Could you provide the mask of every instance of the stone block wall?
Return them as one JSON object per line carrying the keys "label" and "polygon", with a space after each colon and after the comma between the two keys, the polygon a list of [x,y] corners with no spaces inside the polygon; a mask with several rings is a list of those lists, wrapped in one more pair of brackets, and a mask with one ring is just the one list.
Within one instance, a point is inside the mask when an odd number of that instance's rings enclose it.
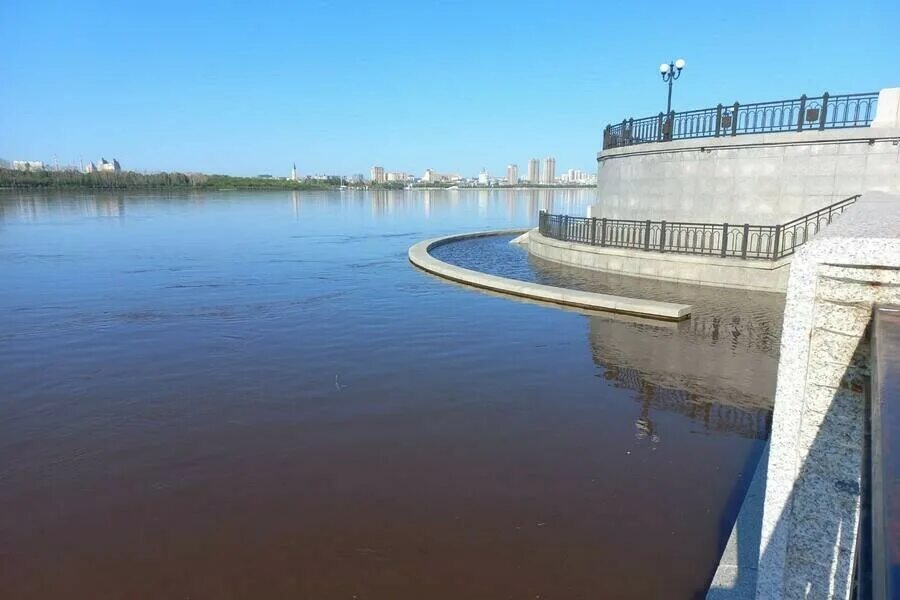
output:
{"label": "stone block wall", "polygon": [[872,193],[800,251],[792,264],[787,294],[769,459],[767,464],[758,567],[757,598],[849,598],[858,527],[864,427],[864,387],[869,368],[869,343],[866,333],[875,303],[900,303],[900,196]]}
{"label": "stone block wall", "polygon": [[527,239],[528,251],[535,256],[551,261],[592,270],[618,273],[624,275],[709,286],[772,292],[784,292],[788,280],[791,256],[777,261],[724,258],[702,255],[651,252],[642,250],[593,246],[581,243],[566,242],[543,236],[536,230],[532,230]]}
{"label": "stone block wall", "polygon": [[832,130],[746,135],[733,137],[705,138],[638,145],[602,151],[598,156],[598,202],[589,209],[588,216],[623,219],[744,223],[772,225],[785,222],[866,190],[900,193],[900,125],[885,122],[888,126]]}

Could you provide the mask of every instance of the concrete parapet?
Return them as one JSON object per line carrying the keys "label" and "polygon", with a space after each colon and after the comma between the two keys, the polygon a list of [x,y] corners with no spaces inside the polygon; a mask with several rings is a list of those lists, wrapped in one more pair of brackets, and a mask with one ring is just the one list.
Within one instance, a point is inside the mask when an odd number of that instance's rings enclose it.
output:
{"label": "concrete parapet", "polygon": [[614,272],[620,274],[701,285],[773,292],[783,292],[786,288],[790,266],[790,256],[776,261],[713,257],[594,246],[581,243],[560,241],[540,234],[537,230],[532,230],[527,239],[528,251],[534,255],[547,260],[598,271]]}
{"label": "concrete parapet", "polygon": [[[792,264],[787,293],[769,457],[765,466],[764,503],[761,518],[738,520],[738,528],[759,527],[759,550],[756,562],[744,555],[737,565],[725,565],[757,576],[755,598],[849,598],[857,543],[864,434],[864,387],[869,368],[869,342],[866,334],[874,304],[900,302],[900,196],[875,192],[863,195],[854,208],[799,251]],[[747,598],[735,588],[730,596],[720,586],[710,590],[710,598]],[[725,570],[718,583],[727,581]]]}
{"label": "concrete parapet", "polygon": [[893,128],[900,128],[900,86],[893,88],[887,88],[880,91],[878,101],[875,117],[870,127],[882,128],[886,127]]}
{"label": "concrete parapet", "polygon": [[625,297],[550,286],[492,275],[457,266],[438,260],[429,254],[430,249],[437,246],[469,238],[518,233],[524,230],[481,232],[455,235],[423,241],[411,246],[407,254],[411,263],[424,270],[451,280],[486,289],[526,298],[568,306],[627,314],[667,320],[681,320],[689,317],[692,309],[689,305]]}

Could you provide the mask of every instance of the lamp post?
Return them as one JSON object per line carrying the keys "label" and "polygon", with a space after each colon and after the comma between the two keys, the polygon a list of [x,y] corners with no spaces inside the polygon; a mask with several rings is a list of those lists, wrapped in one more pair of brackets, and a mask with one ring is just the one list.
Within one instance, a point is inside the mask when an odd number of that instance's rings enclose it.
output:
{"label": "lamp post", "polygon": [[684,59],[680,58],[668,64],[662,63],[659,68],[660,73],[664,82],[668,83],[668,95],[666,115],[671,114],[671,103],[673,82],[680,77],[682,71],[686,64]]}

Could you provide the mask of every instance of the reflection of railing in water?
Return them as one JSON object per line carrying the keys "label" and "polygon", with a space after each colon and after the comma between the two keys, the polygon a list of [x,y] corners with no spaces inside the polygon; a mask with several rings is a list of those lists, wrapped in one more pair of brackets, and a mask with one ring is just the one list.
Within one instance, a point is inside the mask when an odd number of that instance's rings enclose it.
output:
{"label": "reflection of railing in water", "polygon": [[534,282],[546,285],[579,289],[599,293],[694,304],[696,309],[690,319],[679,323],[677,327],[679,332],[712,343],[707,345],[727,345],[731,348],[743,347],[771,356],[778,355],[784,296],[772,294],[754,294],[751,300],[745,292],[726,288],[688,289],[676,284],[662,281],[638,280],[631,276],[617,273],[588,271],[582,267],[546,261],[531,255],[528,259],[534,272]]}
{"label": "reflection of railing in water", "polygon": [[693,317],[681,326],[694,334],[707,339],[714,343],[727,338],[732,346],[741,344],[753,349],[769,354],[778,350],[780,339],[780,328],[773,323],[765,321],[756,324],[752,319],[742,319],[738,316],[732,317],[730,321],[720,316],[699,315]]}
{"label": "reflection of railing in water", "polygon": [[752,410],[716,402],[705,396],[683,390],[664,387],[646,381],[640,371],[632,368],[604,365],[606,378],[615,381],[623,387],[639,391],[641,397],[642,413],[637,423],[637,436],[654,438],[658,433],[651,417],[651,409],[676,412],[702,423],[707,430],[732,433],[745,437],[757,439],[768,439],[771,426],[771,411],[766,409]]}
{"label": "reflection of railing in water", "polygon": [[860,195],[855,195],[783,224],[773,225],[681,222],[596,218],[587,218],[541,212],[539,216],[539,232],[546,237],[595,246],[621,248],[658,252],[692,254],[728,258],[776,260],[790,255],[857,200]]}

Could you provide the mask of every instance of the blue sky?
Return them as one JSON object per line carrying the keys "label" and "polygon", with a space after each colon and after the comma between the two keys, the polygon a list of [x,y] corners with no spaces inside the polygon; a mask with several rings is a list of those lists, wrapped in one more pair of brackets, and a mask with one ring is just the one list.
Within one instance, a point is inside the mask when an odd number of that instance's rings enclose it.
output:
{"label": "blue sky", "polygon": [[528,158],[555,155],[558,167],[592,170],[605,123],[657,113],[665,107],[665,88],[657,72],[659,62],[684,56],[688,65],[674,92],[673,109],[701,108],[723,102],[768,100],[809,94],[871,91],[900,84],[899,2],[895,0],[741,2],[474,2],[346,2],[74,2],[3,0],[0,5],[0,158],[76,161],[117,157],[125,168],[140,170],[188,170],[237,174],[287,174],[295,160],[301,173],[364,173],[374,164],[420,174],[426,168],[472,175],[483,167],[498,175],[512,161],[524,172]]}

